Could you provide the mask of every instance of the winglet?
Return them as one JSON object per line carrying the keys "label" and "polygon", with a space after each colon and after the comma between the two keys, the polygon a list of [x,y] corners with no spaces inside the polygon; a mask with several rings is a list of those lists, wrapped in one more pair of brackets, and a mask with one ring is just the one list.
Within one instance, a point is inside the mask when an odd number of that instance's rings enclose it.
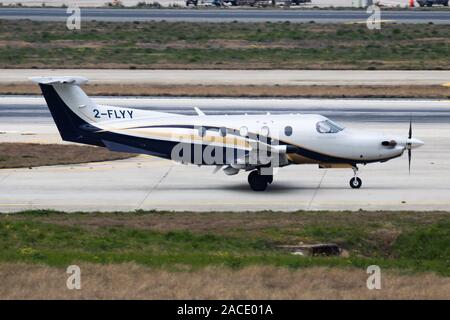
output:
{"label": "winglet", "polygon": [[201,111],[198,107],[194,107],[195,110],[199,116],[205,116],[205,113]]}

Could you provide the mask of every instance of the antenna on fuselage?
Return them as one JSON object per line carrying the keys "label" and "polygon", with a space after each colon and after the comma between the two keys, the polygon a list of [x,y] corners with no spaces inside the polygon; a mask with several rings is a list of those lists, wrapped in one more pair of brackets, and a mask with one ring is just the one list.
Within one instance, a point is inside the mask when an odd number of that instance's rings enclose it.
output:
{"label": "antenna on fuselage", "polygon": [[199,107],[194,107],[194,109],[199,116],[205,116],[205,113],[198,108]]}

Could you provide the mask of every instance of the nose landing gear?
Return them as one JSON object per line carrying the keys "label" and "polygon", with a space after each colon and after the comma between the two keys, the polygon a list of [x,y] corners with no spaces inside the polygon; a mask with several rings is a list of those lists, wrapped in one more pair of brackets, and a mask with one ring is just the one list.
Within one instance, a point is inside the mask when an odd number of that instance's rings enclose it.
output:
{"label": "nose landing gear", "polygon": [[357,176],[358,168],[355,166],[352,168],[354,173],[354,177],[350,179],[349,183],[351,187],[351,188],[355,189],[359,189],[362,185],[362,180],[358,177]]}

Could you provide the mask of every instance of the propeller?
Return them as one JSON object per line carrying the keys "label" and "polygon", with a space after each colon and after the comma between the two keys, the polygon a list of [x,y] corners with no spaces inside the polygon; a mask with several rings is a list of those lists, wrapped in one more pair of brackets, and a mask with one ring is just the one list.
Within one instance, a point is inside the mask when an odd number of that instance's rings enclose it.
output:
{"label": "propeller", "polygon": [[408,165],[409,175],[411,171],[412,152],[412,149],[418,148],[425,144],[424,143],[424,142],[418,139],[414,138],[413,139],[412,124],[412,114],[411,116],[409,126],[408,139],[407,137],[406,142],[404,146],[404,150],[407,149],[408,151]]}

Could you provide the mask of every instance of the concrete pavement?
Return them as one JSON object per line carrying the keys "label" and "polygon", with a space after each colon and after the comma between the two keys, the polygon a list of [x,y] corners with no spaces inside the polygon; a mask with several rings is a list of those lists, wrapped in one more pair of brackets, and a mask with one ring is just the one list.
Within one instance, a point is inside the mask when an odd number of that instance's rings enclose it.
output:
{"label": "concrete pavement", "polygon": [[[343,169],[326,170],[311,166],[292,166],[280,169],[266,192],[256,193],[250,190],[247,183],[247,173],[241,173],[235,176],[227,176],[222,173],[212,174],[212,168],[175,164],[170,161],[144,156],[120,161],[27,169],[16,169],[0,170],[0,212],[11,212],[28,209],[52,209],[73,211],[154,209],[183,211],[188,210],[248,211],[263,210],[397,210],[450,210],[450,125],[442,125],[437,128],[428,124],[417,124],[414,128],[416,136],[424,140],[427,144],[413,153],[412,172],[409,176],[406,156],[381,164],[373,164],[361,168],[360,175],[364,186],[358,190],[350,189],[348,182],[352,175],[351,170]],[[394,133],[406,133],[404,124],[387,123],[383,124],[374,123],[369,125],[354,124],[362,129],[388,130]]]}
{"label": "concrete pavement", "polygon": [[450,70],[437,70],[433,71],[419,70],[414,71],[390,70],[376,70],[372,71],[366,70],[162,70],[158,69],[154,70],[99,69],[0,69],[0,84],[23,83],[30,83],[29,77],[44,76],[57,76],[78,75],[87,77],[92,84],[121,84],[190,85],[442,85],[450,82]]}

